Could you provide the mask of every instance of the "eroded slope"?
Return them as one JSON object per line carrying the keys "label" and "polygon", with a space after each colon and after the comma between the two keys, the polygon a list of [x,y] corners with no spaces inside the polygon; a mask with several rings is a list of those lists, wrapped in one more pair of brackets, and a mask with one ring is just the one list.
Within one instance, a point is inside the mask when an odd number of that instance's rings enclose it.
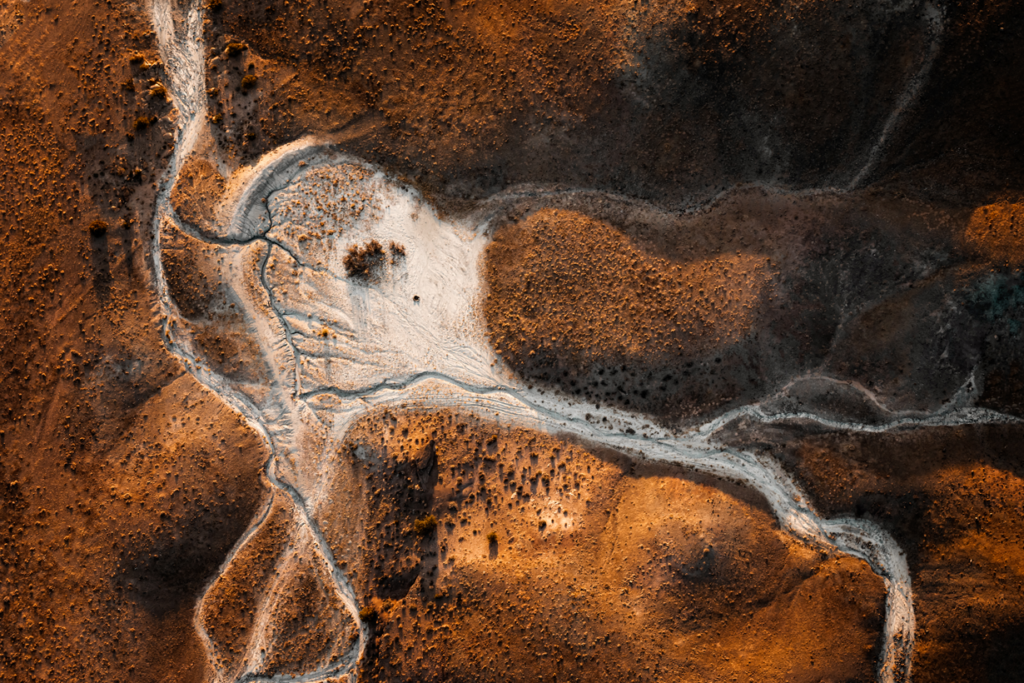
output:
{"label": "eroded slope", "polygon": [[863,562],[813,551],[781,532],[757,494],[671,465],[638,463],[615,453],[449,411],[399,413],[376,410],[352,429],[345,455],[361,493],[347,510],[357,513],[367,544],[334,544],[353,572],[374,637],[362,667],[369,680],[536,680],[699,680],[728,675],[766,681],[873,680],[885,593],[881,582]]}
{"label": "eroded slope", "polygon": [[1002,204],[970,212],[954,206],[910,200],[880,192],[804,194],[748,188],[734,191],[697,214],[667,214],[642,205],[588,193],[568,193],[520,205],[498,224],[485,256],[487,296],[484,306],[491,342],[514,371],[596,405],[607,403],[653,414],[668,422],[757,401],[799,377],[819,375],[859,383],[892,410],[933,410],[951,399],[972,377],[981,384],[981,403],[1006,412],[1020,410],[1013,392],[1021,361],[1017,337],[1024,315],[1017,268],[1006,260],[1016,258],[1016,213]]}
{"label": "eroded slope", "polygon": [[1022,612],[1018,597],[1024,585],[1022,546],[1024,539],[1021,506],[1024,484],[1018,446],[1020,429],[1018,425],[917,429],[885,434],[843,434],[792,424],[769,427],[740,424],[729,440],[736,445],[755,446],[777,457],[802,480],[813,500],[826,514],[852,514],[874,520],[892,533],[906,552],[913,577],[918,628],[915,646],[914,680],[923,683],[954,680],[969,682],[1007,681],[1019,676]]}

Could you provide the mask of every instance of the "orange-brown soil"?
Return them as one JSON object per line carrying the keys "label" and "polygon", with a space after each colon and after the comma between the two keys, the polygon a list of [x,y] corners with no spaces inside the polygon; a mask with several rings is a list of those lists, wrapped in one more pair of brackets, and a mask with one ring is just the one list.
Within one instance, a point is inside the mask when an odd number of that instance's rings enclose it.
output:
{"label": "orange-brown soil", "polygon": [[1020,426],[978,426],[908,430],[886,434],[809,433],[796,426],[771,428],[746,426],[737,435],[735,443],[751,443],[778,456],[805,486],[815,505],[826,515],[851,514],[872,519],[891,532],[909,557],[917,622],[913,670],[914,681],[925,683],[952,681],[975,682],[1018,680],[1024,647],[1024,607],[1019,599],[1024,589],[1024,470],[1020,457]]}
{"label": "orange-brown soil", "polygon": [[774,681],[873,680],[885,593],[881,582],[863,562],[810,549],[781,532],[762,499],[751,491],[671,465],[633,461],[617,454],[534,431],[508,427],[450,411],[397,413],[379,410],[359,421],[341,454],[361,498],[332,524],[353,539],[335,544],[337,556],[349,567],[373,628],[373,641],[363,667],[367,680],[600,680],[699,681],[712,679]]}
{"label": "orange-brown soil", "polygon": [[965,233],[965,240],[969,246],[981,252],[990,261],[995,264],[1020,266],[1024,261],[1024,204],[1008,202],[999,202],[978,207],[973,212]]}
{"label": "orange-brown soil", "polygon": [[[492,343],[513,369],[530,379],[554,385],[594,403],[611,403],[673,420],[737,403],[754,401],[792,377],[861,352],[864,345],[839,328],[843,316],[859,310],[874,311],[880,302],[914,284],[923,251],[929,255],[931,273],[956,266],[965,260],[954,251],[956,229],[964,224],[965,213],[876,195],[802,197],[751,189],[733,193],[695,216],[665,214],[605,200],[590,202],[604,217],[566,208],[541,209],[500,224],[487,251],[484,273],[488,290],[484,308]],[[911,400],[947,394],[964,380],[951,369],[949,379],[937,374],[930,392],[917,389]],[[846,365],[838,369],[857,376],[876,375],[873,364]],[[861,324],[850,329],[870,335],[878,346],[876,326]],[[880,346],[882,354],[907,338],[909,332]],[[584,206],[585,199],[554,201]],[[902,324],[914,324],[914,315],[901,317]],[[948,293],[940,288],[934,298],[943,299]]]}
{"label": "orange-brown soil", "polygon": [[[748,334],[768,296],[772,272],[768,257],[761,254],[736,252],[680,263],[645,251],[613,226],[574,211],[551,209],[535,212],[522,222],[504,227],[487,250],[486,277],[489,287],[484,309],[494,346],[512,367],[530,377],[559,382],[577,394],[587,385],[589,398],[657,412],[665,410],[648,397],[680,403],[694,359],[719,358],[721,350],[740,343]],[[622,378],[640,376],[632,395],[623,395]]]}
{"label": "orange-brown soil", "polygon": [[[192,609],[199,593],[247,525],[265,494],[258,477],[263,457],[261,444],[222,403],[185,375],[147,397],[124,406],[122,415],[110,415],[125,391],[87,379],[76,390],[69,379],[56,400],[64,409],[44,411],[47,429],[22,437],[19,426],[5,434],[2,452],[3,524],[0,540],[6,587],[1,617],[2,680],[41,680],[58,675],[63,680],[205,680],[207,659],[193,629]],[[115,366],[110,374],[127,372]]]}
{"label": "orange-brown soil", "polygon": [[193,155],[188,158],[183,165],[171,194],[172,205],[181,219],[201,230],[209,230],[215,218],[214,210],[225,189],[225,180],[213,163],[202,157]]}
{"label": "orange-brown soil", "polygon": [[241,664],[249,642],[255,635],[255,621],[264,602],[274,597],[269,594],[281,555],[286,551],[291,532],[292,518],[290,504],[285,495],[275,491],[268,516],[248,542],[240,548],[234,560],[234,570],[217,577],[204,599],[204,611],[200,616],[201,623],[214,646],[214,655],[221,670],[234,673]]}
{"label": "orange-brown soil", "polygon": [[[261,635],[267,639],[264,647],[252,651],[264,661],[257,671],[266,676],[287,674],[300,675],[318,668],[336,651],[345,652],[357,635],[354,621],[329,586],[331,581],[322,568],[321,559],[302,547],[303,535],[294,531],[295,511],[289,498],[277,491],[267,518],[235,556],[231,568],[217,579],[204,599],[200,621],[212,642],[218,666],[227,676],[239,676],[254,638]],[[267,632],[258,633],[259,622],[269,613],[275,613],[274,627]]]}
{"label": "orange-brown soil", "polygon": [[222,281],[224,256],[218,248],[183,233],[173,226],[163,226],[161,255],[165,278],[171,298],[190,326],[197,350],[208,364],[221,375],[237,382],[266,385],[270,374],[236,296]]}
{"label": "orange-brown soil", "polygon": [[[257,476],[266,457],[261,444],[220,401],[200,388],[163,349],[153,315],[156,303],[149,278],[152,204],[169,149],[172,109],[165,97],[149,95],[150,85],[166,80],[149,21],[140,4],[71,2],[0,5],[0,245],[0,466],[0,681],[202,681],[208,675],[205,655],[192,623],[194,601],[252,517],[265,493]],[[89,230],[99,220],[107,230]]]}
{"label": "orange-brown soil", "polygon": [[[194,600],[265,495],[255,476],[266,455],[247,429],[193,383],[162,348],[152,318],[155,302],[148,271],[153,197],[170,150],[173,111],[145,3],[52,1],[0,4],[0,244],[0,494],[0,552],[3,562],[0,616],[0,681],[202,680],[209,675],[191,619]],[[210,2],[208,80],[212,135],[229,168],[306,134],[334,134],[346,149],[416,182],[450,209],[518,183],[556,183],[609,190],[677,206],[714,194],[735,182],[757,179],[806,185],[840,183],[854,172],[889,111],[909,57],[922,50],[919,26],[909,18],[878,37],[847,39],[853,26],[872,27],[871,12],[842,4],[627,4],[468,2],[301,3],[297,2]],[[873,178],[896,180],[903,191],[977,208],[1021,190],[1023,4],[1003,1],[947,3],[941,54],[918,103],[907,112]],[[1000,270],[970,305],[999,324],[978,336],[982,361],[998,361],[983,383],[987,404],[1020,411],[1022,390],[1015,296],[1018,275]],[[953,663],[974,675],[996,660],[1015,670],[1014,626],[1007,618],[998,633],[971,620],[970,627],[990,637]],[[251,350],[211,328],[199,331],[209,356],[234,368]],[[924,638],[956,627],[958,616],[941,613],[918,636]],[[871,247],[910,254],[917,246],[897,240]],[[981,243],[1005,247],[998,231]],[[224,54],[234,39],[247,48]],[[89,232],[96,220],[109,229]]]}

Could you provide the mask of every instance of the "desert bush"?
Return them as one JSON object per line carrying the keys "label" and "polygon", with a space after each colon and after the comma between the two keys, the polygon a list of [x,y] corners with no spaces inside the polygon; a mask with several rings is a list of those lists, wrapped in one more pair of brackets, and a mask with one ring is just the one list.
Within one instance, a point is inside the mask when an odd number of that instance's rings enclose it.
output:
{"label": "desert bush", "polygon": [[383,261],[385,253],[381,244],[376,240],[372,240],[364,246],[354,245],[348,248],[348,252],[343,261],[347,274],[351,277],[367,278],[374,274]]}
{"label": "desert bush", "polygon": [[434,515],[430,514],[420,519],[415,520],[413,527],[416,534],[421,537],[426,537],[433,533],[438,525],[438,521]]}

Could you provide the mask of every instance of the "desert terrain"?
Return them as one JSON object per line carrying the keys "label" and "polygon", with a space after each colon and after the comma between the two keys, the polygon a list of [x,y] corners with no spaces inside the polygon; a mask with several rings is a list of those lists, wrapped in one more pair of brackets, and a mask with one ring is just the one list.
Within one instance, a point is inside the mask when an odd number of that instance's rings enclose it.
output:
{"label": "desert terrain", "polygon": [[536,681],[1013,681],[1022,677],[1022,489],[1024,189],[1024,6],[1014,2],[690,2],[177,0],[0,2],[0,359],[5,389],[0,397],[0,681]]}

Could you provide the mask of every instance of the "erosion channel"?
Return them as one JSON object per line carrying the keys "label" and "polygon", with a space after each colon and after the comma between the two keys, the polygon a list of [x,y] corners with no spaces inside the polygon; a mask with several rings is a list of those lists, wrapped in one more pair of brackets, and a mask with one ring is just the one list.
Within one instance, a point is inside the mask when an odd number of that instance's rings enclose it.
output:
{"label": "erosion channel", "polygon": [[[527,383],[510,370],[490,345],[482,310],[482,259],[492,231],[486,208],[470,219],[452,222],[438,216],[423,198],[377,169],[348,156],[329,140],[305,139],[277,149],[233,179],[213,221],[201,231],[181,220],[170,199],[184,163],[196,148],[206,121],[202,11],[155,0],[151,9],[179,118],[174,156],[161,183],[154,228],[155,279],[161,302],[160,322],[166,344],[196,378],[234,408],[263,437],[271,455],[266,467],[266,479],[278,491],[231,553],[196,608],[196,623],[220,680],[324,680],[354,673],[368,646],[370,627],[361,616],[361,595],[337,557],[337,533],[335,468],[351,427],[374,408],[460,410],[497,422],[576,438],[642,460],[670,462],[747,487],[764,497],[785,533],[824,551],[862,559],[884,580],[887,596],[878,679],[884,683],[909,680],[915,621],[911,583],[905,555],[889,535],[864,518],[821,518],[790,475],[769,457],[722,446],[715,438],[722,428],[741,418],[762,422],[806,420],[838,430],[883,431],[914,425],[947,425],[1007,421],[1004,415],[974,407],[970,382],[943,408],[927,413],[887,412],[880,422],[852,422],[805,410],[787,411],[767,400],[730,410],[685,430],[664,429],[642,415],[606,405],[599,407]],[[207,263],[215,263],[234,312],[242,318],[252,354],[250,373],[229,377],[210,365],[196,348],[195,331],[172,298],[161,255],[170,246],[204,252]],[[312,661],[290,662],[283,652],[294,645],[279,616],[304,576],[325,594],[324,629]],[[208,602],[213,592],[221,602],[236,589],[226,585],[244,562],[267,587],[257,589],[256,617],[236,634],[219,633]],[[263,543],[275,523],[286,549],[273,572],[257,572],[254,544]]]}

